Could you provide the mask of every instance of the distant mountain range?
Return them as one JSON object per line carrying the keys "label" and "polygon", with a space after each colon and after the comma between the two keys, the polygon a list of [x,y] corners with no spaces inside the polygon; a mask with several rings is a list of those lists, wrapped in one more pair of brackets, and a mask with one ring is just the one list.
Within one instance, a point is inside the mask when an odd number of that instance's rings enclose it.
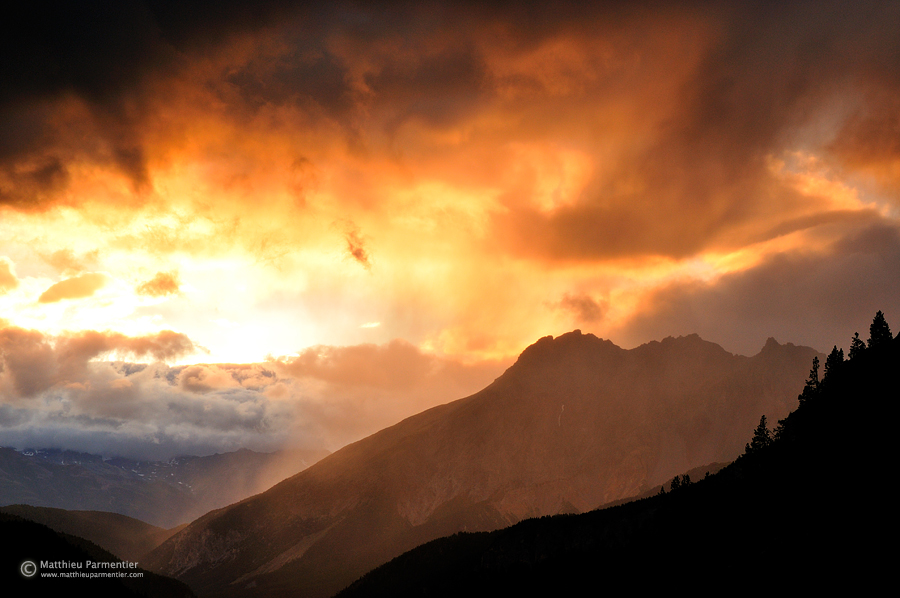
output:
{"label": "distant mountain range", "polygon": [[17,451],[11,448],[0,448],[0,506],[18,504],[83,511],[105,511],[126,515],[163,528],[169,528],[189,522],[214,509],[220,508],[262,491],[318,461],[328,451],[300,451],[273,453],[258,453],[244,449],[234,452],[202,457],[181,457],[163,462],[146,462],[119,458],[105,459],[99,455],[51,449]]}
{"label": "distant mountain range", "polygon": [[581,512],[646,491],[674,476],[706,463],[732,460],[742,452],[748,435],[764,413],[772,422],[789,414],[814,357],[824,358],[812,349],[770,341],[753,357],[735,356],[695,335],[663,339],[627,351],[606,340],[577,331],[554,338],[547,336],[525,350],[513,366],[480,393],[426,411],[342,449],[265,492],[199,518],[148,555],[147,567],[189,583],[201,596],[330,596],[369,570],[429,540],[463,531],[487,531],[504,527],[528,517]]}

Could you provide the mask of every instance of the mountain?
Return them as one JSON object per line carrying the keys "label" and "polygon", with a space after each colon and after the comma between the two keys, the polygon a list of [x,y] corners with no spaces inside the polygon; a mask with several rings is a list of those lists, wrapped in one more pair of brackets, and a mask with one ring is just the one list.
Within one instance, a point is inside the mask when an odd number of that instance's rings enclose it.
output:
{"label": "mountain", "polygon": [[[188,586],[181,582],[152,573],[141,568],[109,569],[106,564],[118,565],[122,561],[117,556],[82,538],[55,531],[44,525],[6,513],[0,513],[0,536],[5,540],[0,547],[0,583],[6,596],[41,596],[74,594],[72,587],[84,587],[83,593],[95,597],[125,598],[189,598],[195,596]],[[91,579],[81,576],[94,575]],[[99,564],[96,568],[91,563]]]}
{"label": "mountain", "polygon": [[462,533],[425,544],[372,571],[339,594],[339,598],[486,595],[573,595],[598,586],[607,591],[664,592],[679,584],[697,595],[748,594],[761,592],[874,595],[893,582],[894,554],[888,543],[898,532],[893,494],[879,487],[878,480],[893,469],[897,451],[894,438],[900,338],[838,365],[781,424],[774,440],[749,451],[717,474],[660,495],[587,514],[533,519],[490,533]]}
{"label": "mountain", "polygon": [[202,457],[180,457],[163,462],[146,462],[119,458],[105,459],[98,455],[53,449],[16,451],[10,448],[0,448],[0,505],[22,504],[70,510],[114,512],[133,517],[163,528],[170,528],[192,520],[209,511],[230,504],[266,489],[319,460],[328,451],[298,451],[275,453],[258,453],[244,449],[234,452]]}
{"label": "mountain", "polygon": [[22,505],[0,507],[0,513],[15,516],[44,525],[55,531],[83,538],[108,551],[123,560],[138,561],[148,552],[160,544],[181,528],[166,530],[136,519],[119,514],[99,511],[68,511],[60,509]]}
{"label": "mountain", "polygon": [[756,357],[735,356],[695,335],[667,339],[624,351],[609,341],[575,331],[556,338],[545,337],[526,349],[512,366],[490,386],[472,396],[425,411],[340,450],[266,492],[201,517],[147,556],[150,569],[185,580],[201,595],[276,596],[295,591],[311,597],[330,596],[367,571],[424,542],[457,532],[499,529],[531,516],[581,512],[640,492],[700,464],[734,459],[744,447],[747,432],[764,412],[771,420],[787,415],[816,352],[810,348],[782,345],[770,339]]}

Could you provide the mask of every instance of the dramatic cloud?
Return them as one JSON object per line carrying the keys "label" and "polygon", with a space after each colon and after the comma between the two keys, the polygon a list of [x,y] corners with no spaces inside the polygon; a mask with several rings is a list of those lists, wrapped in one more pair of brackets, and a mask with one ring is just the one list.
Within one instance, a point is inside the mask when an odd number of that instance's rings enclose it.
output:
{"label": "dramatic cloud", "polygon": [[[759,3],[714,2],[384,3],[333,2],[308,6],[278,1],[216,3],[127,0],[52,6],[42,2],[18,5],[0,25],[0,256],[0,307],[10,326],[22,330],[20,352],[3,375],[15,393],[77,392],[60,381],[70,375],[40,367],[66,338],[97,329],[140,339],[171,329],[210,349],[203,360],[250,364],[257,389],[234,377],[238,367],[175,363],[160,391],[198,422],[206,400],[218,418],[244,404],[243,429],[294,429],[300,436],[351,439],[369,426],[350,422],[350,412],[388,423],[441,393],[437,380],[465,379],[480,364],[508,361],[537,338],[579,327],[628,347],[664,336],[697,332],[735,352],[755,353],[768,336],[825,349],[865,325],[876,309],[897,314],[895,232],[899,225],[900,5],[888,1]],[[158,383],[107,372],[130,402]],[[265,409],[283,399],[293,406],[271,417]],[[69,382],[83,385],[85,366]]]}
{"label": "dramatic cloud", "polygon": [[28,330],[6,325],[0,331],[0,385],[4,397],[31,397],[54,386],[71,384],[80,385],[85,383],[89,362],[99,356],[115,353],[123,357],[144,358],[149,357],[158,361],[172,360],[194,352],[198,349],[185,335],[169,331],[141,337],[129,337],[118,333],[90,331],[51,337],[34,330]]}
{"label": "dramatic cloud", "polygon": [[41,303],[53,303],[68,299],[78,299],[92,296],[95,292],[104,287],[108,282],[108,278],[105,274],[99,273],[87,273],[82,275],[64,280],[53,285],[40,295],[38,301]]}
{"label": "dramatic cloud", "polygon": [[712,284],[686,281],[672,284],[655,292],[643,311],[627,324],[619,334],[629,342],[695,332],[707,339],[723,343],[727,349],[744,354],[754,354],[762,347],[767,337],[777,333],[781,340],[808,345],[826,353],[834,344],[847,350],[853,331],[859,331],[862,338],[867,338],[869,325],[877,310],[883,310],[890,324],[900,326],[900,277],[900,228],[876,225],[861,228],[820,252],[775,254],[755,268],[726,276]]}
{"label": "dramatic cloud", "polygon": [[[219,452],[247,446],[266,451],[284,447],[339,447],[431,406],[466,396],[489,384],[509,363],[466,364],[425,354],[405,342],[351,347],[314,347],[299,356],[263,364],[209,364],[169,367],[161,361],[195,350],[188,338],[167,331],[150,337],[131,337],[94,331],[52,338],[35,331],[6,326],[0,332],[0,445],[42,445],[64,437],[78,449],[161,459],[188,452]],[[97,360],[113,354],[118,356],[151,357],[156,361],[148,365]]]}

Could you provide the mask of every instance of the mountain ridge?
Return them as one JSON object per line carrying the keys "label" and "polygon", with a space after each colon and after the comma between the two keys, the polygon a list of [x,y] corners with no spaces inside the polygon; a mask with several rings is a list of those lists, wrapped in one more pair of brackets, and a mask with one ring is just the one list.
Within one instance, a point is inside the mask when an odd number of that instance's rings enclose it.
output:
{"label": "mountain ridge", "polygon": [[728,588],[744,593],[755,592],[762,578],[775,580],[779,589],[816,593],[846,589],[855,594],[877,593],[889,583],[891,553],[877,537],[890,537],[896,528],[889,492],[861,491],[859,481],[869,485],[893,464],[894,371],[900,358],[900,336],[870,346],[846,362],[835,348],[823,378],[811,373],[796,409],[780,421],[773,435],[761,420],[739,459],[703,479],[693,470],[694,484],[681,479],[666,491],[586,514],[534,518],[498,531],[456,534],[431,541],[372,571],[337,595],[341,598],[356,596],[422,596],[575,594],[600,582],[607,591],[633,590],[638,579],[642,592],[667,591],[690,570],[701,571],[691,589],[702,595],[719,595]]}
{"label": "mountain ridge", "polygon": [[[775,344],[754,357],[736,356],[696,335],[668,339],[625,350],[608,341],[574,331],[555,338],[546,336],[527,348],[507,371],[479,393],[422,412],[346,447],[263,493],[201,517],[151,554],[152,568],[187,581],[201,594],[238,596],[245,590],[264,597],[300,587],[309,596],[330,595],[366,571],[413,546],[455,531],[497,529],[528,517],[565,512],[581,512],[639,492],[693,466],[734,458],[744,446],[744,431],[764,412],[775,418],[786,414],[815,351],[809,348]],[[662,448],[676,446],[672,454]]]}
{"label": "mountain ridge", "polygon": [[79,511],[104,511],[118,513],[165,528],[171,528],[194,519],[215,508],[222,507],[266,489],[276,482],[296,473],[317,460],[328,451],[309,451],[270,453],[257,453],[246,449],[203,457],[185,456],[162,461],[142,461],[120,458],[106,459],[99,455],[56,449],[22,450],[0,447],[0,506],[19,504]]}

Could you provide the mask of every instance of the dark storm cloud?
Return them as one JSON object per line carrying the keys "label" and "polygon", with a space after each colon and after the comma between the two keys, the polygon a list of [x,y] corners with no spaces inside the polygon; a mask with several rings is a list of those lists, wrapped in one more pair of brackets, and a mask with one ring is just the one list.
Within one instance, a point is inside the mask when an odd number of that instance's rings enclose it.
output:
{"label": "dark storm cloud", "polygon": [[[0,163],[0,202],[23,208],[36,207],[50,200],[46,193],[65,185],[67,174],[66,161],[79,152],[95,153],[94,159],[111,161],[139,187],[147,183],[147,169],[142,127],[152,108],[147,83],[175,75],[185,66],[187,54],[225,41],[232,35],[256,29],[286,10],[289,2],[187,2],[125,0],[113,2],[23,2],[5,11],[0,31]],[[72,147],[69,128],[92,125],[106,148]],[[58,121],[59,102],[75,97],[88,108],[77,124]]]}
{"label": "dark storm cloud", "polygon": [[255,30],[293,9],[297,3],[271,0],[257,2],[193,0],[184,2],[165,0],[120,0],[84,3],[32,2],[19,4],[6,11],[2,33],[2,74],[5,84],[0,95],[0,100],[5,104],[56,96],[63,93],[72,92],[100,101],[113,100],[133,87],[149,74],[163,72],[176,66],[183,52],[227,42],[231,35]]}
{"label": "dark storm cloud", "polygon": [[872,177],[890,192],[885,195],[896,203],[900,203],[900,96],[897,92],[898,85],[872,95],[867,105],[846,122],[829,148],[848,169],[862,172]]}
{"label": "dark storm cloud", "polygon": [[851,336],[857,330],[864,339],[868,336],[868,327],[876,311],[882,310],[895,330],[900,324],[900,230],[892,224],[875,223],[858,228],[823,252],[776,254],[752,269],[726,276],[712,284],[694,282],[673,284],[656,292],[643,311],[625,326],[622,336],[626,344],[635,344],[671,335],[698,333],[705,339],[720,343],[729,350],[748,355],[755,354],[774,330],[784,336],[778,340],[813,346],[818,350],[827,350],[834,345],[848,349]]}
{"label": "dark storm cloud", "polygon": [[595,323],[600,321],[603,317],[605,310],[605,306],[595,300],[589,295],[583,293],[577,294],[566,293],[558,304],[559,308],[566,310],[572,313],[578,323]]}
{"label": "dark storm cloud", "polygon": [[[896,143],[896,100],[900,87],[900,52],[900,10],[896,3],[831,3],[746,3],[732,6],[710,4],[713,31],[698,26],[695,35],[704,42],[699,62],[672,97],[658,97],[659,105],[670,106],[673,114],[657,128],[648,147],[635,154],[607,181],[594,181],[577,203],[547,213],[517,201],[506,215],[498,216],[497,228],[517,252],[554,259],[592,259],[640,254],[659,254],[682,258],[710,246],[747,242],[737,231],[744,225],[767,227],[770,220],[805,211],[815,203],[776,182],[768,161],[787,152],[824,150],[838,134],[833,146],[848,166],[871,167],[895,183],[898,167],[892,153]],[[665,57],[644,55],[638,70]],[[615,188],[622,180],[636,182],[624,193]],[[848,119],[840,136],[833,123]],[[643,26],[629,23],[636,36]],[[653,39],[653,26],[643,31]],[[597,97],[606,95],[602,84]]]}
{"label": "dark storm cloud", "polygon": [[[168,82],[199,76],[194,66],[202,61],[214,65],[195,84],[214,88],[237,120],[266,105],[299,105],[311,113],[323,112],[330,117],[347,117],[354,107],[375,97],[390,105],[387,127],[394,127],[405,119],[418,116],[432,123],[447,123],[467,114],[478,105],[486,69],[470,39],[484,20],[499,20],[516,30],[518,37],[543,36],[574,22],[578,11],[563,3],[551,10],[539,5],[512,3],[493,8],[462,4],[390,2],[367,6],[345,1],[318,6],[286,1],[240,2],[127,0],[85,3],[29,2],[7,10],[0,32],[0,154],[0,202],[23,209],[39,207],[53,201],[53,193],[65,187],[69,174],[68,163],[76,158],[114,164],[140,189],[148,184],[147,128],[162,104],[172,99]],[[254,36],[255,54],[236,62],[220,63],[218,56]],[[381,63],[355,83],[351,72],[372,55]],[[60,117],[60,103],[75,99],[84,109],[78,114]],[[355,48],[348,57],[333,47],[335,40]],[[401,59],[393,57],[396,43],[403,45]],[[432,39],[441,38],[443,44],[433,48]]]}
{"label": "dark storm cloud", "polygon": [[488,75],[486,68],[474,48],[450,48],[445,50],[427,54],[410,63],[401,62],[388,64],[385,69],[366,79],[373,92],[390,100],[399,109],[388,122],[389,130],[411,118],[421,118],[429,124],[438,127],[454,124],[469,116],[481,106],[489,90],[486,86]]}
{"label": "dark storm cloud", "polygon": [[[167,67],[174,58],[174,53],[161,38],[151,15],[143,3],[126,1],[103,3],[20,3],[5,16],[0,43],[0,77],[5,82],[0,97],[0,130],[16,133],[6,137],[0,149],[0,163],[5,164],[7,177],[15,185],[40,182],[39,170],[19,174],[12,166],[23,159],[39,160],[55,166],[57,185],[65,176],[64,157],[52,154],[63,149],[65,132],[54,125],[53,102],[68,94],[81,98],[103,122],[103,128],[123,169],[139,181],[144,177],[135,122],[127,114],[123,102],[148,71]],[[26,203],[26,198],[10,198],[5,193],[2,201],[22,205]]]}
{"label": "dark storm cloud", "polygon": [[[801,201],[789,193],[773,192],[765,158],[811,143],[821,147],[832,139],[804,139],[806,128],[827,117],[835,94],[856,97],[833,118],[848,118],[846,142],[832,145],[847,165],[868,165],[883,172],[892,150],[890,98],[898,94],[900,10],[895,3],[663,3],[498,3],[493,5],[397,2],[366,6],[345,1],[314,8],[287,2],[185,2],[129,0],[124,2],[31,4],[15,9],[3,31],[0,117],[0,201],[23,208],[44,205],[68,182],[68,162],[78,155],[114,164],[140,189],[148,183],[147,127],[173,93],[167,82],[213,89],[233,119],[244,120],[265,106],[296,106],[313,118],[323,115],[340,123],[349,137],[364,140],[382,126],[388,134],[412,118],[437,128],[462,123],[499,102],[505,93],[536,94],[534,104],[514,99],[503,105],[533,134],[585,119],[585,102],[593,96],[601,109],[608,96],[624,93],[666,107],[665,121],[653,125],[652,137],[608,178],[595,180],[576,203],[546,215],[519,204],[494,224],[514,252],[556,259],[594,259],[626,253],[688,255],[728,234],[734,227]],[[548,88],[546,66],[500,73],[496,65],[526,55],[552,40],[563,40],[597,72],[584,72],[576,59],[555,74],[571,83],[565,92]],[[673,84],[676,93],[656,98],[647,82],[676,70],[684,60],[697,60],[691,71]],[[59,121],[55,102],[71,94],[85,104],[89,123]],[[76,123],[103,141],[84,148],[68,131]],[[640,191],[621,192],[610,181],[635,180]],[[250,49],[243,58],[222,58],[243,43]],[[692,43],[700,47],[698,58],[686,57]]]}

